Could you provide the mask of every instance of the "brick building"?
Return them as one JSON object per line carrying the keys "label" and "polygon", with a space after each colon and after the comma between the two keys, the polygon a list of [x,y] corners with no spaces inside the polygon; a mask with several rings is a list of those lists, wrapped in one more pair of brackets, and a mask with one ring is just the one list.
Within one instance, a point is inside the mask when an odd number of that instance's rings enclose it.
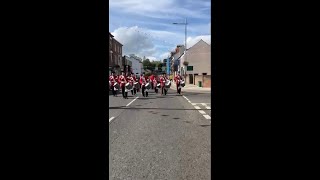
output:
{"label": "brick building", "polygon": [[120,74],[121,70],[122,62],[122,47],[123,45],[115,39],[113,35],[109,32],[109,72],[114,71],[117,73],[115,74]]}

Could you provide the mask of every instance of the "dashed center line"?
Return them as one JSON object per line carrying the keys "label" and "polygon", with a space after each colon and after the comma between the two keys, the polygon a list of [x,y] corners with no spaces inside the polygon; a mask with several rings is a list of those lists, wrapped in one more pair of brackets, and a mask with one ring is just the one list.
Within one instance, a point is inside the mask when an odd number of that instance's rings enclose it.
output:
{"label": "dashed center line", "polygon": [[[131,104],[137,99],[140,97],[136,97],[136,98],[131,101],[131,102],[126,105],[127,108],[130,104]],[[109,120],[109,123],[111,123],[111,121],[115,119],[115,117],[111,117]]]}
{"label": "dashed center line", "polygon": [[130,105],[132,103],[137,99],[140,97],[136,97],[136,98],[131,101],[131,102],[126,105],[126,107]]}

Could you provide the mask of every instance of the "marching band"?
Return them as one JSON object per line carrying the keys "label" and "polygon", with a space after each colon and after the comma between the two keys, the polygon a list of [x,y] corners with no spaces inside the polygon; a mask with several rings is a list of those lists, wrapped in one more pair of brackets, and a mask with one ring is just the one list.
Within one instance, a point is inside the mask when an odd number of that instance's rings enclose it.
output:
{"label": "marching band", "polygon": [[[137,79],[136,75],[133,73],[125,75],[125,73],[121,71],[121,75],[118,77],[113,71],[109,77],[109,86],[112,92],[113,96],[117,97],[117,91],[120,90],[124,99],[128,99],[128,92],[131,91],[132,96],[137,96],[137,92],[139,92],[141,87],[142,95],[143,97],[147,97],[149,96],[149,92],[152,88],[156,94],[157,94],[161,88],[161,95],[167,95],[169,89],[171,85],[171,82],[164,72],[163,74],[158,76],[153,74],[151,76],[147,77],[146,77],[144,73],[140,75],[139,82]],[[174,80],[177,86],[177,93],[181,95],[181,88],[184,87],[184,81],[182,77],[179,73],[175,76]]]}

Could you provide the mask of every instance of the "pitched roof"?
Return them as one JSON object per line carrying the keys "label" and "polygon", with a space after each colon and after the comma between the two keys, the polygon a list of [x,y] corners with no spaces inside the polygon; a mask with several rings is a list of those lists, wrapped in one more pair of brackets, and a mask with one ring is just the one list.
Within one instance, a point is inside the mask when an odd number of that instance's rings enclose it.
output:
{"label": "pitched roof", "polygon": [[191,48],[200,43],[204,43],[208,45],[209,47],[210,45],[208,43],[201,39],[199,41],[189,48],[187,50],[191,49]]}
{"label": "pitched roof", "polygon": [[121,43],[114,38],[112,39],[120,45],[123,46]]}

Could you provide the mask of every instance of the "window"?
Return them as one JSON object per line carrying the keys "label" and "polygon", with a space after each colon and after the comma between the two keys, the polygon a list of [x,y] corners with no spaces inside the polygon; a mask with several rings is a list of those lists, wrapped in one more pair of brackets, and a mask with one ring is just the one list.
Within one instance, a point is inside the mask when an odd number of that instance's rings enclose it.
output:
{"label": "window", "polygon": [[207,75],[207,73],[202,73],[203,75]]}
{"label": "window", "polygon": [[193,66],[187,66],[187,71],[193,71]]}

